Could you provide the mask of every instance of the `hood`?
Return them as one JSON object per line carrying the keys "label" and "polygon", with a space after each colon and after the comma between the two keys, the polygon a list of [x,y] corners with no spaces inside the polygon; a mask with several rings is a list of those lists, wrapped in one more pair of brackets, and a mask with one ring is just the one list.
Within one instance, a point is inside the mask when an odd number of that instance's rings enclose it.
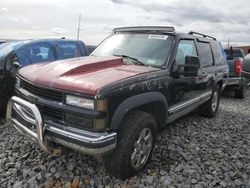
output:
{"label": "hood", "polygon": [[138,65],[131,65],[124,64],[123,59],[119,57],[99,57],[87,56],[89,57],[76,58],[68,60],[57,61],[50,63],[44,63],[31,65],[23,68],[19,70],[19,75],[25,79],[35,84],[42,85],[47,87],[82,93],[91,95],[95,95],[101,88],[105,86],[121,80],[141,74],[159,70],[158,68],[149,67]]}

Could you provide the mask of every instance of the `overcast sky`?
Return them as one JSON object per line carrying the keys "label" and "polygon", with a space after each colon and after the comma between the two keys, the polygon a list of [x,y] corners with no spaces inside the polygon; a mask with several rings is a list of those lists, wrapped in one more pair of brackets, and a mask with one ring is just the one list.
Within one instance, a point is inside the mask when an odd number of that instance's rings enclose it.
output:
{"label": "overcast sky", "polygon": [[110,34],[114,27],[127,26],[150,25],[157,25],[174,26],[178,32],[187,32],[193,30],[215,36],[219,40],[225,45],[230,37],[231,44],[244,45],[250,45],[250,1],[248,0],[188,0],[1,0],[0,7],[0,38],[9,38],[20,39],[50,37],[57,37],[76,38],[79,13],[82,14],[80,38],[87,44],[97,44]]}

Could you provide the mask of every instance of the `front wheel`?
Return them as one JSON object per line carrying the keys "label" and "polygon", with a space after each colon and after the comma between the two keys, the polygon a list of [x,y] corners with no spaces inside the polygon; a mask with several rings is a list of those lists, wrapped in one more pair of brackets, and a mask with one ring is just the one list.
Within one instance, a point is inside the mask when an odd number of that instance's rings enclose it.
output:
{"label": "front wheel", "polygon": [[205,117],[214,117],[218,110],[220,99],[220,95],[221,91],[219,86],[217,85],[213,92],[211,97],[206,103],[201,106],[200,105],[200,109],[199,111],[200,115],[204,116]]}
{"label": "front wheel", "polygon": [[104,164],[107,171],[112,175],[119,178],[124,179],[132,176],[136,174],[144,168],[151,157],[156,137],[157,127],[155,119],[152,115],[145,112],[135,110],[130,112],[125,117],[118,131],[117,140],[117,145],[115,150],[110,154],[104,156]]}

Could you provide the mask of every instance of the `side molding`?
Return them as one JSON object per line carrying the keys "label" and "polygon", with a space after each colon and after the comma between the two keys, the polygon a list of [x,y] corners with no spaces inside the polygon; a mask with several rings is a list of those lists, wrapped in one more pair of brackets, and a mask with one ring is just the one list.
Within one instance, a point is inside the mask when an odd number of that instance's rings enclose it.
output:
{"label": "side molding", "polygon": [[118,129],[124,116],[125,116],[127,112],[136,107],[153,102],[161,102],[164,104],[166,113],[166,117],[167,117],[168,109],[167,101],[165,96],[162,93],[158,92],[151,92],[147,93],[139,94],[138,95],[131,97],[122,102],[118,107],[115,112],[111,121],[110,128],[111,130]]}

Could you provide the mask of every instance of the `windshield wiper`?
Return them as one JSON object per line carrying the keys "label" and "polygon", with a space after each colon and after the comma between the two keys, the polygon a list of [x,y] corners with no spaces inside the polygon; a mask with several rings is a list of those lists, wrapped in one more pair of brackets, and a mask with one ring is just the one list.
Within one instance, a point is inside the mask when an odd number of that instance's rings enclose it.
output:
{"label": "windshield wiper", "polygon": [[116,56],[126,58],[133,60],[134,63],[135,61],[135,64],[141,65],[148,66],[148,65],[138,60],[137,58],[126,55],[121,55],[123,54],[119,55],[121,54],[114,54],[114,56]]}

